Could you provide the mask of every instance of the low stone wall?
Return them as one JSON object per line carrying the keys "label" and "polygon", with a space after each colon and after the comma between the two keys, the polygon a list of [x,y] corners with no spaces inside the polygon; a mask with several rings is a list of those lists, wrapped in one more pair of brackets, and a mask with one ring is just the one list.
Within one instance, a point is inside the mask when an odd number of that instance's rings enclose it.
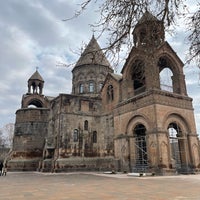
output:
{"label": "low stone wall", "polygon": [[112,157],[99,158],[99,157],[88,158],[78,157],[73,157],[75,158],[61,159],[56,160],[55,165],[55,172],[59,172],[66,171],[64,172],[75,171],[104,171],[108,170],[111,171],[116,169],[115,163],[115,159]]}
{"label": "low stone wall", "polygon": [[40,158],[36,158],[34,159],[27,159],[23,160],[15,159],[8,161],[8,171],[36,171],[38,169]]}
{"label": "low stone wall", "polygon": [[55,161],[49,160],[44,160],[42,166],[44,167],[40,170],[45,172],[49,171],[54,172],[64,172],[83,171],[116,171],[117,167],[117,163],[118,163],[114,157],[103,157],[105,158],[95,157],[90,158],[88,157],[70,157],[72,158],[58,159]]}

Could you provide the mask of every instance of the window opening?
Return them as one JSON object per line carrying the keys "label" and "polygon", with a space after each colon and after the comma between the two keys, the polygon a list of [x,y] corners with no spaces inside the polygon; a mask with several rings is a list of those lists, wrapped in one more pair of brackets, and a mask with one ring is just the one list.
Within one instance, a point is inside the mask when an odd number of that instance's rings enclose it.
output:
{"label": "window opening", "polygon": [[171,92],[173,92],[173,80],[172,82],[173,73],[171,69],[171,67],[169,62],[165,57],[161,57],[160,59],[159,57],[158,65],[160,72],[159,76],[160,80],[160,89],[163,90]]}
{"label": "window opening", "polygon": [[36,84],[34,81],[31,86],[32,86],[32,93],[37,93],[37,89]]}
{"label": "window opening", "polygon": [[146,32],[143,28],[143,30],[141,30],[140,35],[140,41],[141,45],[145,45],[146,43],[147,37],[146,39],[147,35]]}
{"label": "window opening", "polygon": [[97,143],[97,132],[95,131],[93,131],[92,139],[93,143]]}
{"label": "window opening", "polygon": [[73,135],[73,140],[74,142],[78,142],[78,129],[75,129]]}
{"label": "window opening", "polygon": [[94,92],[94,84],[95,83],[91,82],[89,84],[89,92],[92,92],[90,93]]}
{"label": "window opening", "polygon": [[30,103],[29,101],[28,108],[42,108],[43,106],[42,102],[36,99],[33,99]]}
{"label": "window opening", "polygon": [[102,88],[103,86],[103,83],[99,83],[99,92]]}
{"label": "window opening", "polygon": [[88,122],[89,121],[85,120],[84,125],[84,130],[88,130]]}
{"label": "window opening", "polygon": [[84,86],[85,85],[81,84],[79,86],[79,93],[83,93],[84,91]]}
{"label": "window opening", "polygon": [[137,59],[133,65],[133,73],[132,73],[133,87],[136,95],[137,94],[145,91],[145,78],[144,67],[144,63],[142,61],[138,60]]}
{"label": "window opening", "polygon": [[114,99],[114,90],[112,85],[109,85],[107,89],[107,94],[108,100],[109,100],[113,101]]}
{"label": "window opening", "polygon": [[40,82],[38,86],[39,90],[39,94],[42,94],[43,84],[41,83]]}
{"label": "window opening", "polygon": [[168,68],[163,69],[160,73],[160,84],[161,90],[170,91],[168,92],[173,92],[173,88],[172,79],[173,74],[171,70]]}

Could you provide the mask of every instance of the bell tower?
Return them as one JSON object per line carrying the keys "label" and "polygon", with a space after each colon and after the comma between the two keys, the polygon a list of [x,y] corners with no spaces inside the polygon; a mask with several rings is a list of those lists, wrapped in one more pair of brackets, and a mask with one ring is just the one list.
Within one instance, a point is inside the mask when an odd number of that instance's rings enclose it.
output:
{"label": "bell tower", "polygon": [[[165,36],[164,31],[164,27],[161,21],[160,21],[155,17],[147,11],[139,21],[135,28],[133,32],[134,45],[125,65],[127,66],[122,69],[123,76],[126,80],[129,86],[127,91],[136,95],[151,89],[163,90],[161,76],[162,72],[166,70],[170,71],[171,75],[170,79],[172,83],[172,92],[178,94],[182,95],[187,96],[187,93],[185,83],[185,76],[183,73],[183,63],[168,43],[164,40]],[[130,56],[131,54],[134,56]]]}
{"label": "bell tower", "polygon": [[22,171],[31,170],[35,170],[38,168],[39,160],[41,160],[43,153],[43,149],[45,138],[47,134],[48,120],[50,103],[50,99],[43,95],[43,91],[44,81],[37,70],[28,80],[28,92],[22,96],[22,101],[21,108],[16,111],[15,130],[14,129],[13,146],[12,151],[9,156],[10,156],[8,163],[8,168],[11,170],[17,170]]}
{"label": "bell tower", "polygon": [[[183,63],[165,39],[164,28],[163,24],[157,18],[147,11],[138,22],[133,32],[134,46],[131,51],[122,70],[121,93],[121,101],[115,109],[115,114],[114,119],[116,140],[115,141],[115,152],[119,152],[119,147],[127,143],[127,155],[121,159],[126,161],[131,171],[147,170],[159,173],[175,173],[173,172],[188,173],[197,170],[200,165],[199,150],[199,146],[195,123],[192,103],[192,99],[187,94],[185,76],[183,72]],[[163,72],[170,72],[169,80],[171,84],[169,88],[165,87],[162,81],[169,74],[165,73],[163,78]],[[116,157],[121,157],[120,152]]]}

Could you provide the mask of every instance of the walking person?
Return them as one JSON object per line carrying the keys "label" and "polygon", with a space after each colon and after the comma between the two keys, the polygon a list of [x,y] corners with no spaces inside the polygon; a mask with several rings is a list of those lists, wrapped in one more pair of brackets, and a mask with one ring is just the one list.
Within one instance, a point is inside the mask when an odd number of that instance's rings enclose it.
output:
{"label": "walking person", "polygon": [[0,162],[0,177],[2,174],[3,163],[1,162]]}
{"label": "walking person", "polygon": [[5,162],[3,166],[2,172],[2,176],[5,175],[6,177],[7,171],[7,163]]}

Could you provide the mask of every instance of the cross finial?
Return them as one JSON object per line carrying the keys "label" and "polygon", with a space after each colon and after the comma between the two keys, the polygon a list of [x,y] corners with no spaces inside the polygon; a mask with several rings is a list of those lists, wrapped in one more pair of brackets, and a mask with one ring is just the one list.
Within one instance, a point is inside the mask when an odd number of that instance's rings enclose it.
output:
{"label": "cross finial", "polygon": [[93,38],[94,37],[95,29],[94,31],[94,27],[92,30],[93,34]]}
{"label": "cross finial", "polygon": [[40,68],[37,66],[36,69],[37,70]]}

